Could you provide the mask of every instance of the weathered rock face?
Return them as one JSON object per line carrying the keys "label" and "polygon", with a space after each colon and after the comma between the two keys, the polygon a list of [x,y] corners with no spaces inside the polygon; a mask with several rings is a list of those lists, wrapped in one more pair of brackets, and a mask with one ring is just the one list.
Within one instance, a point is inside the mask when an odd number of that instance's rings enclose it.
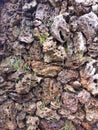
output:
{"label": "weathered rock face", "polygon": [[36,0],[33,0],[33,1],[29,3],[25,3],[23,7],[21,8],[25,11],[27,11],[33,9],[35,6],[36,8],[37,3]]}
{"label": "weathered rock face", "polygon": [[69,27],[66,21],[63,16],[64,15],[59,15],[55,17],[53,23],[51,27],[51,30],[52,36],[62,43],[63,43],[69,38],[70,30],[69,32]]}
{"label": "weathered rock face", "polygon": [[38,4],[38,6],[36,12],[35,18],[41,20],[42,20],[46,17],[48,8],[48,6],[44,4]]}
{"label": "weathered rock face", "polygon": [[63,84],[65,84],[71,81],[72,80],[76,80],[78,76],[78,73],[76,71],[70,70],[65,70],[61,71],[58,75],[58,76],[57,80],[61,82]]}
{"label": "weathered rock face", "polygon": [[25,123],[24,122],[26,114],[26,113],[21,111],[21,112],[17,114],[16,121],[17,119],[17,124],[20,129],[25,127]]}
{"label": "weathered rock face", "polygon": [[98,119],[98,110],[97,112],[98,107],[98,103],[95,99],[91,99],[86,103],[85,107],[86,113],[86,119],[91,122],[92,122],[92,123],[97,121]]}
{"label": "weathered rock face", "polygon": [[28,116],[27,119],[27,123],[26,121],[27,125],[27,130],[32,130],[30,129],[35,130],[36,130],[38,126],[39,122],[39,118],[38,117]]}
{"label": "weathered rock face", "polygon": [[56,110],[53,110],[47,107],[45,103],[44,105],[44,102],[37,102],[37,108],[36,115],[40,117],[41,118],[45,118],[49,120],[50,119],[51,120],[52,119],[56,120],[60,120],[60,116],[57,114]]}
{"label": "weathered rock face", "polygon": [[85,69],[80,71],[81,78],[81,82],[84,88],[85,88],[89,91],[94,95],[98,95],[98,80],[97,82],[98,78],[98,74],[96,73],[96,69],[94,67],[95,60],[90,61],[92,62],[87,63],[86,67],[85,68]]}
{"label": "weathered rock face", "polygon": [[58,108],[60,104],[58,103],[60,102],[57,102],[56,98],[59,98],[61,94],[62,90],[62,85],[58,82],[56,82],[56,80],[50,78],[46,78],[40,82],[42,83],[37,87],[34,88],[34,94],[39,101],[41,99],[45,104],[46,102],[46,104],[51,102],[54,101],[55,101],[56,104],[53,104],[57,106],[57,108]]}
{"label": "weathered rock face", "polygon": [[34,39],[33,38],[32,33],[29,29],[28,27],[25,31],[23,28],[19,36],[19,41],[26,43],[32,43]]}
{"label": "weathered rock face", "polygon": [[50,63],[51,62],[63,62],[67,57],[65,50],[66,49],[62,46],[61,45],[59,46],[56,45],[56,42],[53,42],[52,38],[51,38],[47,39],[47,40],[43,45],[44,58],[44,62]]}
{"label": "weathered rock face", "polygon": [[30,74],[28,74],[24,76],[21,81],[18,82],[15,87],[16,88],[16,92],[19,94],[25,94],[29,93],[29,92],[32,88],[37,86],[38,84],[36,77],[35,77]]}
{"label": "weathered rock face", "polygon": [[[78,101],[77,97],[73,94],[70,94],[66,92],[62,94],[62,107],[59,111],[59,113],[66,117],[72,115],[70,114],[74,114],[78,109]],[[69,100],[70,98],[70,102]]]}
{"label": "weathered rock face", "polygon": [[32,61],[32,63],[31,63],[33,71],[37,74],[36,75],[47,77],[53,77],[57,76],[58,73],[61,69],[61,67],[57,66],[53,66],[46,64],[42,62],[38,62]]}
{"label": "weathered rock face", "polygon": [[89,45],[88,49],[88,53],[92,58],[96,58],[98,55],[96,52],[97,52],[98,48],[98,38],[96,36],[95,38],[92,43],[92,44]]}
{"label": "weathered rock face", "polygon": [[0,130],[98,130],[98,62],[98,0],[1,0],[0,3]]}
{"label": "weathered rock face", "polygon": [[89,6],[93,4],[96,4],[97,0],[92,1],[94,0],[86,0],[88,1],[84,0],[75,0],[75,2],[79,4],[83,4],[85,6]]}
{"label": "weathered rock face", "polygon": [[0,127],[6,129],[15,130],[16,128],[15,115],[16,117],[16,110],[14,104],[15,103],[10,100],[9,100],[4,103],[4,104],[0,106],[0,111],[1,109],[0,113],[2,114],[0,118]]}
{"label": "weathered rock face", "polygon": [[47,130],[51,130],[51,129],[55,130],[59,130],[63,128],[64,126],[64,121],[60,120],[60,121],[53,122],[55,121],[50,121],[42,119],[42,121],[41,119],[39,126],[40,124],[40,129]]}
{"label": "weathered rock face", "polygon": [[78,94],[78,98],[80,102],[80,103],[85,104],[90,100],[90,93],[85,90],[83,90]]}
{"label": "weathered rock face", "polygon": [[79,17],[78,22],[79,29],[83,32],[86,38],[87,40],[88,38],[88,41],[93,39],[95,37],[97,29],[98,29],[98,19],[97,15],[92,12],[89,13]]}
{"label": "weathered rock face", "polygon": [[32,59],[37,60],[41,60],[43,58],[43,54],[41,52],[41,47],[39,43],[37,42],[33,42],[33,45],[30,46],[29,51],[29,57],[32,61]]}
{"label": "weathered rock face", "polygon": [[48,78],[44,79],[44,80],[41,85],[44,91],[43,90],[42,99],[44,102],[49,102],[55,98],[53,97],[59,96],[62,91],[62,87],[60,83],[59,83],[54,80],[52,80]]}
{"label": "weathered rock face", "polygon": [[80,32],[76,32],[76,33],[73,39],[74,40],[74,44],[75,48],[74,52],[77,54],[83,55],[84,53],[85,51],[86,53],[86,40],[82,33]]}

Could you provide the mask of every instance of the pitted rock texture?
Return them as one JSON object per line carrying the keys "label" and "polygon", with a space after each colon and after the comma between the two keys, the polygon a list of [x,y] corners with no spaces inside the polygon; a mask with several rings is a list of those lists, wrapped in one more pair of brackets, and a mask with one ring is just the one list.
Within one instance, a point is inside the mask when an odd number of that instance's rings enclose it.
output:
{"label": "pitted rock texture", "polygon": [[98,0],[0,0],[0,130],[98,130]]}

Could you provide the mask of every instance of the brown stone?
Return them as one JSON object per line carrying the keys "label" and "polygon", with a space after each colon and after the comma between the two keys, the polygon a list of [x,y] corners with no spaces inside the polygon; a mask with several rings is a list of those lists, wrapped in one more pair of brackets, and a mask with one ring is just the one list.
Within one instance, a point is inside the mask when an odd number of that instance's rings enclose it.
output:
{"label": "brown stone", "polygon": [[32,68],[34,72],[35,74],[36,72],[36,75],[40,76],[49,77],[53,77],[57,76],[58,72],[60,72],[61,68],[62,67],[56,66],[54,66],[46,64],[42,62],[38,61],[34,62],[36,61],[32,61],[31,64]]}

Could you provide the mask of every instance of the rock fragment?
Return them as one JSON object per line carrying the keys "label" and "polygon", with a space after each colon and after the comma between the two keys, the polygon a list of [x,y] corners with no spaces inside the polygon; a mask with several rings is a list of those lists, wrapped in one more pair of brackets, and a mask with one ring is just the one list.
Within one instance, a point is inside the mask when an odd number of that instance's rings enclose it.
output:
{"label": "rock fragment", "polygon": [[78,53],[82,55],[84,54],[84,51],[85,53],[87,49],[86,48],[86,40],[82,33],[80,32],[76,32],[76,33],[73,39],[74,40],[74,44],[75,48],[74,53],[78,54],[76,53]]}
{"label": "rock fragment", "polygon": [[77,79],[78,75],[78,73],[76,71],[64,69],[64,70],[61,71],[58,75],[58,76],[57,80],[63,84],[65,84],[69,82]]}
{"label": "rock fragment", "polygon": [[25,125],[24,121],[26,117],[26,113],[21,111],[21,112],[18,113],[16,118],[17,122],[17,124],[20,129],[25,127]]}
{"label": "rock fragment", "polygon": [[[18,82],[15,87],[16,88],[16,92],[19,94],[25,94],[29,93],[30,89],[36,86],[37,86],[37,82],[36,79],[32,79],[35,78],[30,74],[28,74],[24,76],[21,81]],[[34,80],[35,80],[35,81],[34,82]]]}
{"label": "rock fragment", "polygon": [[96,4],[97,2],[97,0],[75,0],[75,2],[79,4],[83,4],[85,6],[89,6],[93,4]]}
{"label": "rock fragment", "polygon": [[53,37],[62,43],[64,43],[69,37],[70,33],[69,26],[64,18],[65,17],[61,14],[57,16],[54,18],[54,19],[53,23],[51,27],[51,33]]}
{"label": "rock fragment", "polygon": [[94,38],[96,34],[96,32],[98,28],[98,18],[96,14],[92,12],[91,12],[87,14],[85,14],[79,17],[78,22],[79,29],[82,31],[88,41],[94,39]]}
{"label": "rock fragment", "polygon": [[92,11],[96,14],[98,14],[98,4],[96,4],[92,6]]}
{"label": "rock fragment", "polygon": [[86,115],[86,119],[90,122],[94,123],[94,122],[98,121],[98,103],[95,99],[91,98],[86,104],[85,107]]}
{"label": "rock fragment", "polygon": [[67,55],[65,51],[65,48],[62,46],[61,45],[59,46],[56,45],[56,41],[55,43],[51,38],[46,39],[48,40],[43,44],[44,59],[44,61],[48,63],[55,62],[63,62],[67,57]]}
{"label": "rock fragment", "polygon": [[[68,114],[75,113],[77,111],[78,107],[78,100],[76,95],[67,93],[68,92],[64,92],[63,94],[62,92],[62,100],[63,104],[62,105],[64,109],[65,107],[65,109],[68,113],[66,114],[70,113]],[[69,101],[69,99],[70,99],[70,100]]]}
{"label": "rock fragment", "polygon": [[53,7],[56,7],[61,5],[62,0],[49,0],[49,1]]}
{"label": "rock fragment", "polygon": [[36,12],[35,18],[39,20],[42,20],[46,17],[47,13],[48,5],[46,4],[47,5],[43,4],[38,4],[38,6]]}
{"label": "rock fragment", "polygon": [[22,110],[26,113],[34,115],[33,114],[35,113],[36,109],[36,104],[32,101],[28,102],[23,104],[24,110]]}
{"label": "rock fragment", "polygon": [[63,120],[61,120],[54,122],[56,121],[51,121],[43,119],[42,119],[39,124],[40,129],[45,130],[51,130],[51,129],[55,130],[59,130],[63,128],[64,126],[65,125]]}
{"label": "rock fragment", "polygon": [[28,29],[27,31],[23,30],[21,31],[19,37],[18,36],[19,41],[30,44],[31,43],[32,43],[34,39],[32,34],[30,30]]}
{"label": "rock fragment", "polygon": [[78,100],[79,98],[80,103],[85,104],[88,102],[91,96],[90,97],[90,93],[83,89],[78,95]]}
{"label": "rock fragment", "polygon": [[59,120],[60,118],[61,117],[57,114],[56,110],[53,110],[47,107],[45,103],[44,105],[44,102],[39,101],[38,103],[37,101],[37,108],[36,115],[40,117],[40,118],[53,119]]}
{"label": "rock fragment", "polygon": [[27,11],[33,9],[35,6],[36,8],[37,2],[38,1],[34,0],[29,3],[25,3],[23,7],[22,6],[23,11]]}
{"label": "rock fragment", "polygon": [[88,49],[88,53],[92,58],[96,58],[98,55],[96,52],[97,52],[98,48],[98,38],[96,37],[95,37],[92,43],[93,44],[89,44]]}
{"label": "rock fragment", "polygon": [[97,82],[98,78],[98,74],[96,72],[96,68],[92,65],[94,65],[95,61],[93,58],[88,64],[87,62],[85,69],[80,71],[81,81],[82,86],[83,84],[83,88],[85,88],[91,93],[94,95],[98,95],[98,80]]}
{"label": "rock fragment", "polygon": [[26,122],[27,126],[27,130],[36,130],[38,128],[39,122],[39,118],[35,116],[27,116],[27,121]]}
{"label": "rock fragment", "polygon": [[41,84],[41,85],[43,89],[42,98],[41,96],[42,101],[44,101],[46,103],[50,103],[55,97],[60,96],[60,95],[62,91],[62,87],[60,83],[55,81],[55,80],[49,78],[45,78]]}
{"label": "rock fragment", "polygon": [[38,61],[34,62],[36,61],[32,61],[31,64],[33,70],[36,74],[36,75],[40,76],[49,77],[53,77],[57,76],[58,73],[61,69],[62,68],[58,66],[54,66],[46,64],[42,62]]}

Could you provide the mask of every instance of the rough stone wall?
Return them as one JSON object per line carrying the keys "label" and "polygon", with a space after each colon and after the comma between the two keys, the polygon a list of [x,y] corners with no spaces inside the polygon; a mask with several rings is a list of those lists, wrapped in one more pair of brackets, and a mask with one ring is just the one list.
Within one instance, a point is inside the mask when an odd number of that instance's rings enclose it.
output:
{"label": "rough stone wall", "polygon": [[4,0],[0,1],[0,130],[98,130],[98,0]]}

